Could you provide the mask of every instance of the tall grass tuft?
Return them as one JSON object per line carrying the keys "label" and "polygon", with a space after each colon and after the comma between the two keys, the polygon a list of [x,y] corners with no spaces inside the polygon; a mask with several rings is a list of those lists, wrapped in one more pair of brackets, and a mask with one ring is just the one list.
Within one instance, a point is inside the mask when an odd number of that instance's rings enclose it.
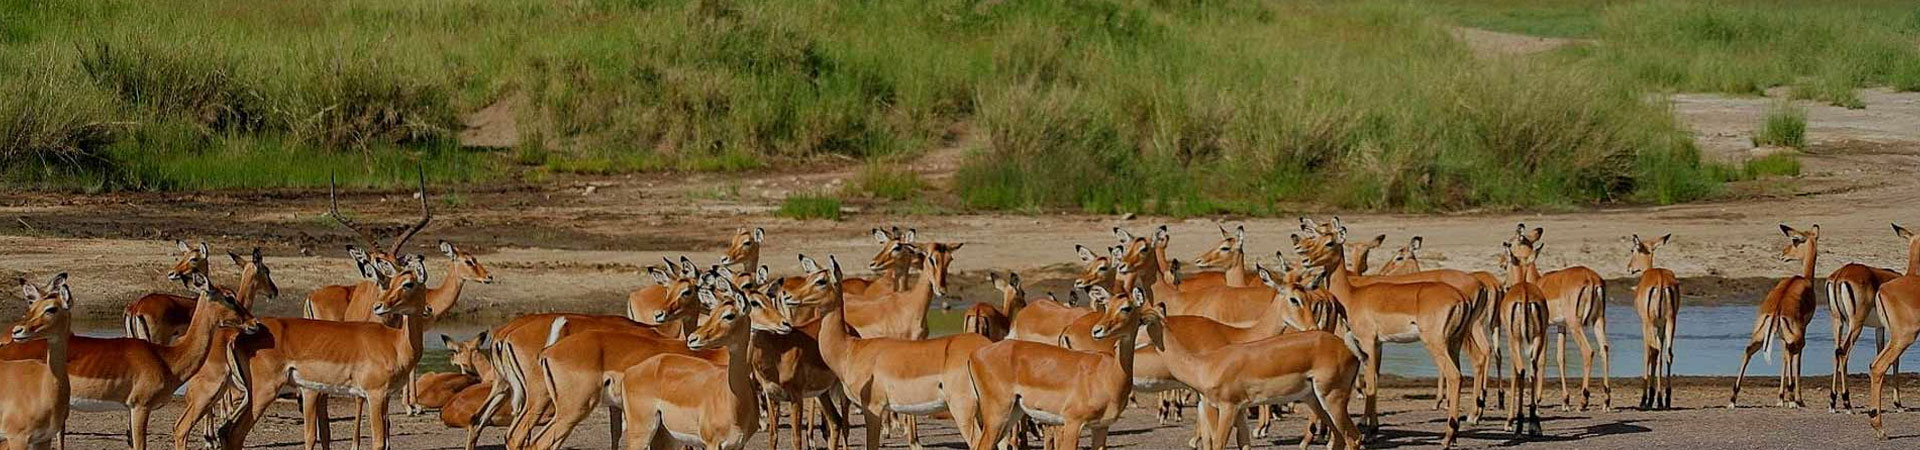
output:
{"label": "tall grass tuft", "polygon": [[68,95],[60,85],[65,82],[51,77],[30,77],[0,86],[0,179],[13,178],[39,185],[63,186],[72,185],[71,178],[95,176],[113,169],[113,162],[105,151],[117,138],[116,133],[123,124],[102,121],[115,115],[110,100],[97,95]]}
{"label": "tall grass tuft", "polygon": [[814,192],[797,192],[791,194],[784,199],[780,208],[776,211],[776,215],[800,220],[819,219],[838,221],[842,217],[841,203],[840,199],[829,194]]}
{"label": "tall grass tuft", "polygon": [[1753,142],[1756,146],[1777,146],[1801,149],[1806,147],[1807,113],[1805,109],[1788,101],[1779,101],[1769,108],[1763,121],[1754,133]]}
{"label": "tall grass tuft", "polygon": [[918,197],[927,186],[917,173],[889,163],[874,161],[866,165],[848,187],[850,192],[874,198],[890,200],[905,200]]}

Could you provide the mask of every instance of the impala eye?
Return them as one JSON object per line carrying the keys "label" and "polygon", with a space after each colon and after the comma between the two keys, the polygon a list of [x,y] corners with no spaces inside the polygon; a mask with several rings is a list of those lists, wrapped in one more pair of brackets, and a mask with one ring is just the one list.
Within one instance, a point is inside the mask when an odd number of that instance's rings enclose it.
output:
{"label": "impala eye", "polygon": [[720,317],[724,320],[729,321],[734,321],[738,316],[734,313],[728,313]]}

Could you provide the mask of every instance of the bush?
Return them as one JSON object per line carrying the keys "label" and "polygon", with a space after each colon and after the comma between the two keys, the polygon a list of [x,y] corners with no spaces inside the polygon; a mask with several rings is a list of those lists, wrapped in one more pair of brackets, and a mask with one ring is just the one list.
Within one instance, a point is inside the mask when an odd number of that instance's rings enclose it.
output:
{"label": "bush", "polygon": [[784,199],[776,215],[800,220],[817,219],[823,219],[837,221],[842,217],[841,200],[828,194],[809,192],[792,193]]}
{"label": "bush", "polygon": [[1764,120],[1754,134],[1753,143],[1757,146],[1773,146],[1790,147],[1798,149],[1804,148],[1806,144],[1805,135],[1807,128],[1805,109],[1786,101],[1781,101],[1770,107]]}

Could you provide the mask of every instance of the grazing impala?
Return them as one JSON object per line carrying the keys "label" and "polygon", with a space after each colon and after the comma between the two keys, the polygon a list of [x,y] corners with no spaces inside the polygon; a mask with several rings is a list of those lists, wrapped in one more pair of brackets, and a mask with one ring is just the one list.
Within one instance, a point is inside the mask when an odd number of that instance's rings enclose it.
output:
{"label": "grazing impala", "polygon": [[[1869,414],[1871,424],[1881,439],[1888,439],[1883,426],[1882,395],[1889,369],[1896,368],[1899,359],[1920,335],[1920,238],[1896,224],[1894,227],[1897,235],[1908,240],[1908,273],[1880,286],[1876,298],[1878,319],[1886,326],[1890,339],[1888,344],[1874,359],[1869,371],[1872,393]],[[1895,409],[1899,409],[1898,403],[1898,391],[1896,387],[1895,392]]]}
{"label": "grazing impala", "polygon": [[[124,312],[125,327],[128,336],[159,344],[171,343],[191,320],[198,298],[164,293],[150,293],[129,304]],[[167,272],[167,279],[184,283],[189,283],[189,276],[196,273],[205,276],[209,274],[209,262],[212,255],[204,241],[197,247],[189,245],[186,241],[176,240],[181,259]]]}
{"label": "grazing impala", "polygon": [[[1567,387],[1565,342],[1567,335],[1572,334],[1581,352],[1582,368],[1580,410],[1584,410],[1590,405],[1590,378],[1594,365],[1595,345],[1589,342],[1586,330],[1591,327],[1601,361],[1603,397],[1603,409],[1611,411],[1610,350],[1606,333],[1604,279],[1591,269],[1583,266],[1574,266],[1545,273],[1534,282],[1546,294],[1550,307],[1549,312],[1552,323],[1560,326],[1554,352],[1559,370],[1562,393],[1562,410],[1572,410],[1570,394]],[[1516,235],[1511,239],[1513,252],[1523,257],[1531,257],[1545,246],[1541,239],[1544,229],[1537,227],[1529,231],[1523,223],[1516,226]]]}
{"label": "grazing impala", "polygon": [[[1539,275],[1535,260],[1537,253],[1529,252],[1524,257],[1515,255],[1513,242],[1505,242],[1506,250],[1502,264],[1508,272],[1509,280],[1506,291],[1497,304],[1496,314],[1502,329],[1507,330],[1507,346],[1513,353],[1508,392],[1515,400],[1510,406],[1505,429],[1519,435],[1530,434],[1538,437],[1543,431],[1538,412],[1539,397],[1544,387],[1543,371],[1545,354],[1545,337],[1549,321],[1549,305],[1543,292],[1535,283]],[[1527,410],[1523,419],[1520,410],[1523,406]]]}
{"label": "grazing impala", "polygon": [[1671,383],[1675,333],[1680,300],[1678,279],[1671,270],[1655,267],[1653,253],[1671,239],[1670,233],[1652,241],[1644,241],[1636,234],[1631,237],[1633,250],[1628,266],[1628,274],[1641,276],[1634,290],[1634,307],[1642,322],[1642,333],[1646,354],[1643,376],[1643,387],[1640,409],[1671,409],[1672,389]]}
{"label": "grazing impala", "polygon": [[[147,442],[147,427],[151,412],[165,405],[186,380],[199,370],[215,340],[217,326],[250,317],[245,306],[240,304],[232,292],[213,287],[204,274],[188,274],[188,286],[200,296],[190,322],[181,338],[173,343],[164,345],[133,338],[95,338],[76,336],[70,342],[68,372],[71,378],[71,408],[83,411],[127,410],[130,414],[128,441],[133,450],[145,450]],[[250,261],[228,254],[242,269],[241,296],[272,287],[272,283],[256,248]],[[45,356],[45,340],[0,346],[0,360],[39,360]]]}
{"label": "grazing impala", "polygon": [[1001,440],[1009,426],[1025,415],[1043,424],[1055,426],[1052,449],[1078,449],[1078,437],[1083,428],[1091,429],[1093,448],[1104,450],[1109,428],[1126,408],[1131,392],[1137,334],[1144,323],[1149,334],[1161,334],[1161,315],[1149,303],[1145,289],[1136,286],[1125,296],[1113,299],[1104,288],[1094,287],[1088,295],[1106,302],[1108,307],[1090,333],[1095,340],[1116,336],[1114,353],[1078,351],[1045,344],[1011,340],[991,344],[972,353],[964,370],[971,374],[970,385],[979,402],[980,431],[967,439],[972,450],[991,450]]}
{"label": "grazing impala", "polygon": [[1816,223],[1810,230],[1803,231],[1781,224],[1779,229],[1791,240],[1778,257],[1783,262],[1801,261],[1802,266],[1800,271],[1776,284],[1761,304],[1728,405],[1729,410],[1736,406],[1741,383],[1752,356],[1764,347],[1770,360],[1773,340],[1779,339],[1787,352],[1781,366],[1781,382],[1776,406],[1802,407],[1799,382],[1800,356],[1805,346],[1806,328],[1816,309],[1815,291],[1812,283],[1818,252],[1819,227]]}
{"label": "grazing impala", "polygon": [[52,278],[43,290],[21,279],[19,284],[29,305],[26,318],[9,329],[9,337],[16,342],[45,342],[38,346],[43,350],[38,360],[0,361],[0,380],[5,380],[10,388],[0,390],[0,437],[11,450],[64,448],[65,423],[69,412],[69,344],[71,337],[72,293],[66,282],[67,274],[61,273]]}
{"label": "grazing impala", "polygon": [[[975,400],[966,377],[967,356],[977,349],[992,343],[982,336],[966,333],[931,339],[916,340],[884,337],[856,337],[849,334],[843,293],[838,289],[842,272],[837,261],[830,257],[829,265],[823,268],[803,255],[801,259],[807,281],[793,291],[789,301],[795,306],[818,307],[823,315],[819,323],[820,351],[826,364],[841,381],[843,393],[866,416],[866,448],[879,448],[881,415],[891,413],[908,414],[907,435],[910,448],[921,449],[913,417],[950,411],[963,435],[970,441],[977,430]],[[944,276],[948,244],[934,243],[925,256],[926,277]],[[928,282],[915,290],[924,290]]]}
{"label": "grazing impala", "polygon": [[[1835,368],[1846,368],[1853,348],[1865,328],[1875,328],[1877,348],[1884,350],[1888,330],[1880,315],[1875,310],[1877,293],[1882,285],[1903,275],[1893,270],[1849,262],[1827,276],[1826,284],[1835,340]],[[1829,411],[1852,410],[1850,384],[1845,376],[1830,376]],[[1917,242],[1913,233],[1896,224],[1891,224],[1896,235],[1908,241],[1911,261]],[[1892,398],[1896,409],[1901,409],[1899,385],[1895,385]],[[1915,274],[1917,269],[1910,261],[1906,274]],[[1897,359],[1891,369],[1893,373],[1898,374]]]}
{"label": "grazing impala", "polygon": [[1026,305],[1026,295],[1020,284],[1018,273],[1010,272],[1003,278],[997,274],[989,272],[988,277],[994,288],[1002,293],[1002,304],[997,307],[989,303],[977,302],[964,313],[963,329],[968,332],[983,335],[994,341],[1004,340],[1008,335],[1012,320]]}
{"label": "grazing impala", "polygon": [[[1367,423],[1374,431],[1378,429],[1377,406],[1382,344],[1388,342],[1401,343],[1422,342],[1434,361],[1446,390],[1448,426],[1442,441],[1442,447],[1450,447],[1459,428],[1459,400],[1461,372],[1453,352],[1467,333],[1472,318],[1468,295],[1453,286],[1437,282],[1384,283],[1360,284],[1354,282],[1355,275],[1345,262],[1344,234],[1336,234],[1313,248],[1301,248],[1299,254],[1310,255],[1307,264],[1327,270],[1328,289],[1346,310],[1353,337],[1358,342],[1359,356],[1367,365],[1364,378]],[[1294,239],[1296,246],[1309,243],[1296,235]]]}
{"label": "grazing impala", "polygon": [[[358,397],[371,427],[372,449],[389,449],[389,423],[386,412],[393,393],[404,384],[423,351],[418,315],[432,316],[421,297],[426,293],[424,269],[417,261],[410,269],[390,274],[390,284],[373,310],[380,317],[398,316],[398,330],[376,322],[342,322],[305,319],[264,318],[249,326],[254,331],[237,336],[224,358],[210,358],[205,364],[230,377],[236,386],[241,386],[246,406],[222,425],[216,437],[227,449],[241,449],[249,432],[283,389],[298,387],[301,393],[308,448],[327,437],[317,400],[323,392]],[[189,407],[203,404],[207,399],[189,398]]]}
{"label": "grazing impala", "polygon": [[[689,350],[679,337],[667,337],[642,330],[626,332],[596,331],[568,336],[540,353],[540,369],[544,372],[547,391],[551,393],[554,418],[551,424],[537,436],[532,448],[538,450],[559,448],[577,426],[604,400],[614,418],[621,417],[617,412],[630,406],[621,393],[629,370],[660,355],[683,355],[718,363],[734,359],[726,352]],[[731,325],[737,318],[756,330],[784,335],[792,329],[782,308],[770,307],[771,299],[762,292],[744,292],[731,284],[731,273],[725,273],[700,287],[697,296],[707,312],[705,326],[712,326],[716,320]],[[694,342],[702,337],[698,330],[689,329],[685,342]],[[626,422],[635,425],[627,435],[651,422]],[[744,349],[728,348],[741,353],[740,358],[749,357]],[[661,379],[645,379],[650,383],[659,383]],[[711,393],[715,391],[685,391],[691,393]],[[675,384],[672,389],[680,389],[688,386]],[[746,333],[748,327],[742,326],[739,331]],[[729,299],[722,304],[720,296]]]}

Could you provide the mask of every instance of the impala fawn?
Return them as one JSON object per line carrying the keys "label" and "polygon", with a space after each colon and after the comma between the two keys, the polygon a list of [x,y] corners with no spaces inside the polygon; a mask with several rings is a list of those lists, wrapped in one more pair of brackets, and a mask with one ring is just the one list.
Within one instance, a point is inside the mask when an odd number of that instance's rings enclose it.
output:
{"label": "impala fawn", "polygon": [[1781,364],[1781,379],[1776,406],[1803,407],[1799,387],[1801,354],[1805,346],[1806,328],[1815,311],[1815,291],[1812,283],[1818,255],[1817,242],[1820,236],[1819,227],[1816,223],[1810,230],[1802,231],[1781,223],[1780,229],[1790,242],[1779,255],[1780,262],[1801,261],[1801,270],[1777,283],[1769,292],[1760,307],[1727,408],[1732,409],[1736,406],[1741,383],[1753,355],[1765,347],[1767,359],[1771,360],[1773,340],[1779,340],[1785,348],[1786,355]]}
{"label": "impala fawn", "polygon": [[0,379],[6,380],[9,388],[0,390],[0,438],[9,450],[64,448],[65,424],[69,411],[69,395],[68,352],[71,335],[72,295],[64,272],[52,278],[42,289],[22,279],[20,285],[29,308],[25,318],[10,328],[9,336],[15,343],[33,339],[44,340],[42,358],[35,360],[0,361]]}
{"label": "impala fawn", "polygon": [[1672,393],[1671,379],[1680,289],[1677,278],[1671,270],[1656,267],[1654,263],[1654,251],[1671,240],[1670,234],[1653,241],[1643,241],[1636,233],[1631,239],[1633,248],[1628,267],[1629,275],[1639,275],[1640,279],[1634,290],[1634,307],[1641,320],[1646,353],[1643,376],[1642,396],[1639,405],[1641,409],[1671,409]]}

